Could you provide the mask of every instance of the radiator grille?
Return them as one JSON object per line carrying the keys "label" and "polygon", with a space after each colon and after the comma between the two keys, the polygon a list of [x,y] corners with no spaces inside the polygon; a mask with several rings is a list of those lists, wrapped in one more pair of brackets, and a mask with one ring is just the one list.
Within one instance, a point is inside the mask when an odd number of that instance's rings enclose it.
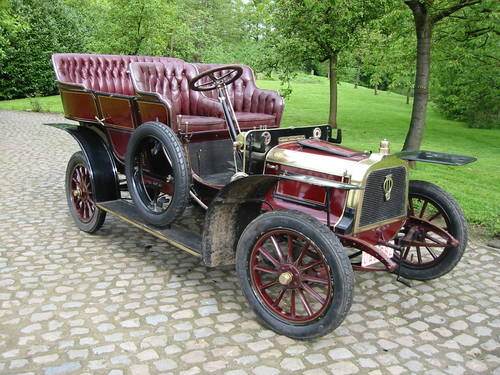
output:
{"label": "radiator grille", "polygon": [[[368,175],[363,201],[359,226],[363,227],[393,218],[401,216],[405,214],[406,189],[406,169],[402,166],[377,170]],[[390,199],[386,201],[384,190],[384,182],[387,175],[392,175],[393,185]]]}

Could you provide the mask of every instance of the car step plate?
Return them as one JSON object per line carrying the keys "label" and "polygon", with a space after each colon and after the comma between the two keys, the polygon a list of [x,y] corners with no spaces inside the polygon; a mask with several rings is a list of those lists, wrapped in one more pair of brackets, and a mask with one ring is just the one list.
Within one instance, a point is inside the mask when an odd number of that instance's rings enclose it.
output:
{"label": "car step plate", "polygon": [[140,216],[135,206],[123,199],[97,203],[97,206],[107,212],[137,227],[178,248],[198,257],[201,257],[201,235],[188,231],[173,224],[167,228],[159,228],[145,222]]}

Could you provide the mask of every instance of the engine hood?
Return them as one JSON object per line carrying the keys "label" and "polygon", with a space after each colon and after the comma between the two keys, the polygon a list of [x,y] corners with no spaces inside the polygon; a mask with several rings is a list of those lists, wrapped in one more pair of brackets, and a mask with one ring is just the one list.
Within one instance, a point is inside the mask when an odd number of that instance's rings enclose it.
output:
{"label": "engine hood", "polygon": [[364,154],[352,149],[346,147],[320,140],[308,140],[309,144],[305,144],[300,141],[281,144],[276,146],[269,151],[266,158],[266,163],[274,163],[331,175],[347,177],[351,183],[362,186],[367,174],[370,170],[400,165],[406,165],[406,163],[395,156],[378,153]]}

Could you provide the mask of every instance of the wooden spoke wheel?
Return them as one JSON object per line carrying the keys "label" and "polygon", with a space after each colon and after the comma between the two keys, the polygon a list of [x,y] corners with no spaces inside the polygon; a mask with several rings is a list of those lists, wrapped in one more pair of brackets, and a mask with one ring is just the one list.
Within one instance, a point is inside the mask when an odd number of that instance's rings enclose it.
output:
{"label": "wooden spoke wheel", "polygon": [[441,276],[453,269],[463,255],[467,241],[467,223],[460,208],[456,202],[447,192],[435,185],[422,181],[410,181],[408,204],[408,219],[406,224],[401,230],[395,241],[399,245],[405,249],[399,254],[395,254],[395,261],[402,261],[401,268],[401,274],[409,279],[426,280],[433,279]]}
{"label": "wooden spoke wheel", "polygon": [[89,233],[93,233],[99,229],[104,222],[106,213],[96,206],[94,189],[93,176],[91,169],[85,156],[82,152],[78,152],[73,155],[68,163],[66,174],[66,193],[68,205],[72,216],[79,229]]}
{"label": "wooden spoke wheel", "polygon": [[283,210],[265,213],[250,223],[243,233],[238,243],[236,257],[236,266],[244,294],[260,319],[270,328],[282,334],[299,339],[311,339],[325,334],[336,328],[343,320],[351,305],[354,281],[353,272],[342,246],[335,235],[325,226],[312,217],[296,211]]}

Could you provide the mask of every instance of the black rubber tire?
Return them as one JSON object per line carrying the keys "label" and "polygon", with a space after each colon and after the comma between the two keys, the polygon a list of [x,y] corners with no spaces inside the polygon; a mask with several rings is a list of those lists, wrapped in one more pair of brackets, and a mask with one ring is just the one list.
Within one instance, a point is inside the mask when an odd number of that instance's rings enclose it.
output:
{"label": "black rubber tire", "polygon": [[[93,178],[93,172],[90,167],[88,161],[83,152],[79,151],[72,155],[68,163],[66,171],[65,186],[66,196],[69,209],[72,217],[78,228],[83,231],[89,233],[94,233],[101,228],[105,220],[106,212],[98,207],[94,206],[94,211],[89,221],[82,220],[73,200],[73,192],[71,187],[73,174],[76,167],[84,165],[83,166],[89,173],[91,188],[93,196],[95,196],[95,184]],[[93,201],[93,202],[95,206],[95,201]]]}
{"label": "black rubber tire", "polygon": [[[160,227],[167,226],[181,216],[189,202],[189,193],[191,185],[191,176],[186,157],[179,139],[171,128],[159,122],[147,122],[138,127],[134,132],[130,140],[127,148],[125,164],[125,171],[130,195],[142,218],[150,224]],[[141,188],[134,177],[134,159],[136,155],[140,151],[142,143],[147,138],[153,138],[161,143],[168,155],[172,163],[171,167],[174,178],[174,192],[169,205],[164,212],[158,213],[151,210],[141,196]]]}
{"label": "black rubber tire", "polygon": [[[276,332],[296,339],[305,340],[313,339],[324,335],[332,331],[340,325],[345,318],[352,304],[354,289],[354,275],[351,265],[342,245],[333,232],[316,219],[299,211],[285,210],[266,212],[259,216],[248,225],[239,239],[236,252],[236,268],[242,290],[250,305],[264,325]],[[288,229],[304,236],[314,243],[323,255],[330,269],[333,283],[333,297],[321,315],[311,321],[304,323],[291,322],[284,319],[269,309],[253,289],[249,264],[251,251],[259,239],[265,234],[278,229]]]}
{"label": "black rubber tire", "polygon": [[[426,200],[440,210],[445,218],[449,223],[448,231],[460,244],[456,247],[449,247],[444,249],[441,256],[438,257],[437,262],[431,263],[427,266],[423,265],[417,266],[413,264],[405,262],[401,263],[401,275],[405,278],[424,281],[434,279],[442,276],[451,271],[458,263],[462,257],[466,247],[468,237],[467,222],[460,207],[451,195],[437,185],[425,181],[411,180],[409,186],[409,199],[415,198]],[[399,257],[393,258],[399,263]]]}

